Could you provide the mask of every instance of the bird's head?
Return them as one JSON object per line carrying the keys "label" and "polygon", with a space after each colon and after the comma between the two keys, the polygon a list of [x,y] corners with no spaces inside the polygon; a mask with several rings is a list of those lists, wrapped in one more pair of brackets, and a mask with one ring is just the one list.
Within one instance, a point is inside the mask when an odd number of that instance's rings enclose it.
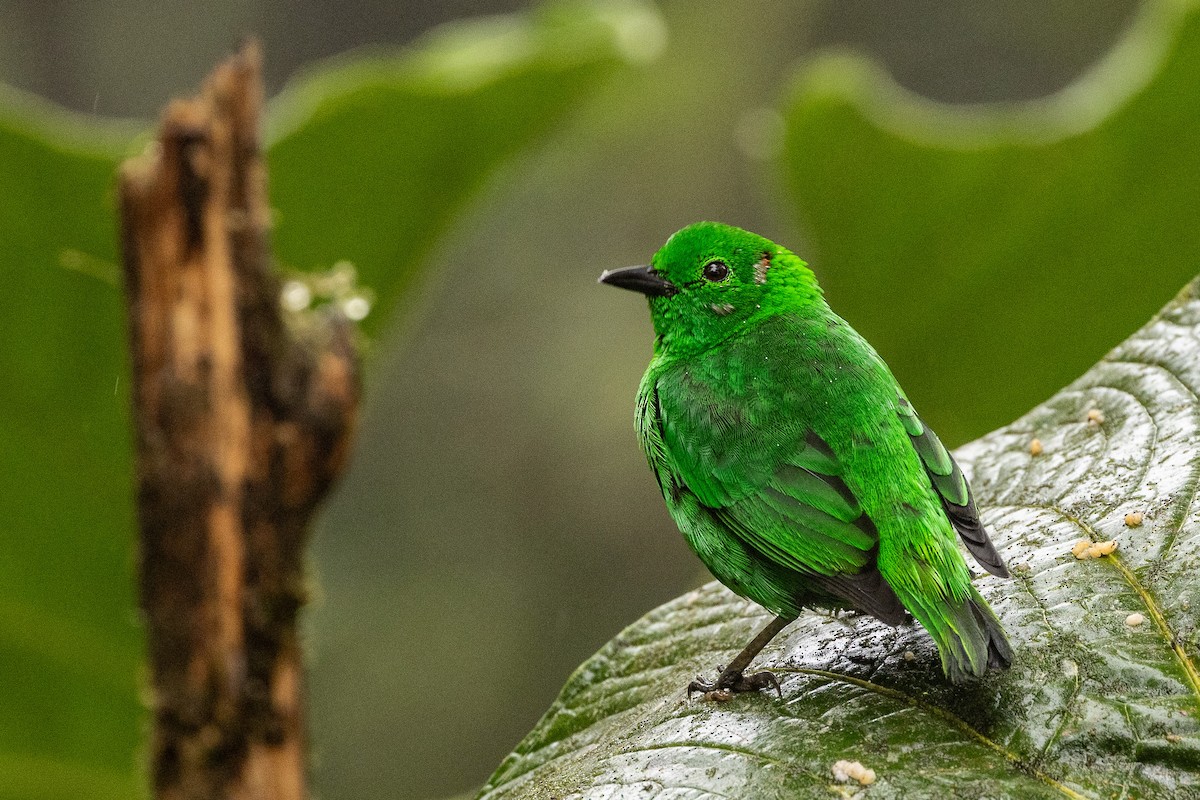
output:
{"label": "bird's head", "polygon": [[605,271],[599,282],[647,294],[657,338],[656,348],[680,354],[707,349],[744,330],[752,322],[786,310],[797,311],[821,296],[814,276],[805,263],[789,251],[759,235],[722,223],[698,222],[676,232],[654,256],[650,265]]}

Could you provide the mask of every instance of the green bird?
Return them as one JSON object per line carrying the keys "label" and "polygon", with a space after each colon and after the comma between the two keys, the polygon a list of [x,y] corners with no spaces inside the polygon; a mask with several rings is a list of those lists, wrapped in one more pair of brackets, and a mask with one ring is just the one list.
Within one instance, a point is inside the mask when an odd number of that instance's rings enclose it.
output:
{"label": "green bird", "polygon": [[859,610],[895,626],[912,614],[936,642],[945,674],[955,682],[1009,665],[1013,653],[999,620],[975,587],[955,540],[955,532],[977,562],[992,575],[1008,577],[1006,565],[988,537],[964,474],[933,431],[922,422],[883,360],[862,337],[830,309],[808,264],[786,249],[747,230],[701,221],[676,232],[646,265],[605,271],[600,282],[646,294],[656,335],[652,359],[637,391],[637,434],[672,517],[693,550],[722,584],[778,615],[712,683],[693,681],[687,691],[730,693],[780,687],[771,672],[743,673],[760,650],[806,607]]}

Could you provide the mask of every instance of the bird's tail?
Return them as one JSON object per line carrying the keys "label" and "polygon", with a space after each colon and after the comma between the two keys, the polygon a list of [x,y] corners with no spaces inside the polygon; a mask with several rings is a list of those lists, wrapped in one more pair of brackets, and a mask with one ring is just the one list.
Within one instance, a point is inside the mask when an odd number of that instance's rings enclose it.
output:
{"label": "bird's tail", "polygon": [[953,683],[960,683],[968,677],[981,677],[990,668],[1007,669],[1010,665],[1013,653],[1000,621],[973,585],[969,585],[969,596],[957,604],[948,598],[937,609],[921,604],[914,604],[908,607],[930,634],[937,645],[944,671]]}

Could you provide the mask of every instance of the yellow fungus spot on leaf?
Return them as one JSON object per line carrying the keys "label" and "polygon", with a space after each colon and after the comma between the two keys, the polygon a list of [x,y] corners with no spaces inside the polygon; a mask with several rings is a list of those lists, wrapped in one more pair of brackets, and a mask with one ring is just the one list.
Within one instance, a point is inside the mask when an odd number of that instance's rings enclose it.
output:
{"label": "yellow fungus spot on leaf", "polygon": [[1071,551],[1077,560],[1086,560],[1090,558],[1097,558],[1108,555],[1114,552],[1118,546],[1116,540],[1111,540],[1103,542],[1095,543],[1087,539],[1082,539],[1075,543],[1072,547]]}

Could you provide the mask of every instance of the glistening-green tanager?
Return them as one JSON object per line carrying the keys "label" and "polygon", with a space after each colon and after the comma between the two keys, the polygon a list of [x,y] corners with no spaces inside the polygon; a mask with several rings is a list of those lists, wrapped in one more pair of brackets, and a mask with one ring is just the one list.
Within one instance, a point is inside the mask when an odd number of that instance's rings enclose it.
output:
{"label": "glistening-green tanager", "polygon": [[923,423],[877,352],[827,305],[813,273],[797,255],[761,236],[727,225],[701,221],[676,232],[645,266],[606,271],[600,281],[647,295],[655,333],[653,356],[637,392],[637,433],[672,517],[691,547],[720,582],[778,615],[712,683],[694,681],[688,689],[727,693],[779,686],[771,673],[743,674],[753,656],[805,607],[858,609],[894,626],[911,613],[936,641],[944,672],[955,682],[1010,663],[1013,654],[1000,622],[974,586],[954,534],[986,571],[1005,578],[1009,572],[985,531],[964,474],[931,429]]}

